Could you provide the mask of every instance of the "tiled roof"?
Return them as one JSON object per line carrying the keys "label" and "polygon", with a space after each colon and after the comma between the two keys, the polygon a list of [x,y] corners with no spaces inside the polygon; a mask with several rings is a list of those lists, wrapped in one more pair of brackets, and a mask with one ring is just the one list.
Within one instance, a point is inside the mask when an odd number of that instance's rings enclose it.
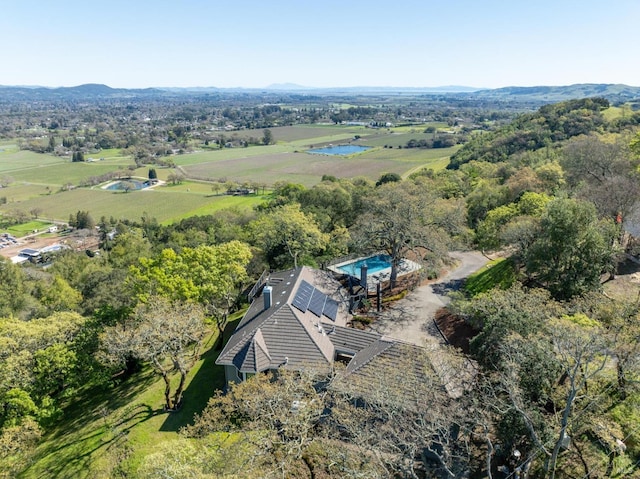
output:
{"label": "tiled roof", "polygon": [[242,349],[235,357],[233,362],[240,372],[253,372],[268,369],[271,362],[271,357],[267,348],[260,328],[258,328],[253,337]]}
{"label": "tiled roof", "polygon": [[[375,358],[379,358],[385,351],[396,344],[392,341],[381,338],[359,351],[350,362],[346,371],[349,375],[362,369]],[[394,354],[395,357],[398,354]]]}
{"label": "tiled roof", "polygon": [[334,326],[332,327],[328,327],[328,335],[332,342],[336,351],[345,354],[354,354],[370,345],[380,339],[380,335],[378,333],[359,330],[350,327]]}
{"label": "tiled roof", "polygon": [[[329,273],[305,267],[271,274],[266,285],[271,287],[271,299],[269,308],[265,308],[264,292],[255,299],[216,361],[217,364],[234,365],[242,372],[257,372],[282,367],[301,368],[308,364],[319,365],[328,365],[333,362],[336,350],[353,353],[373,341],[371,333],[345,331],[348,314],[348,297],[340,284]],[[310,310],[302,311],[292,305],[295,295],[303,280],[339,303],[335,321],[323,315],[318,316]],[[362,333],[362,338],[357,338],[357,333]]]}
{"label": "tiled roof", "polygon": [[[442,388],[439,377],[434,371],[427,356],[425,348],[388,338],[381,338],[357,353],[349,363],[345,371],[331,384],[333,389],[376,403],[396,404],[402,407],[413,408],[423,400],[422,396],[425,388],[433,387]],[[389,384],[401,385],[401,388],[390,388]]]}

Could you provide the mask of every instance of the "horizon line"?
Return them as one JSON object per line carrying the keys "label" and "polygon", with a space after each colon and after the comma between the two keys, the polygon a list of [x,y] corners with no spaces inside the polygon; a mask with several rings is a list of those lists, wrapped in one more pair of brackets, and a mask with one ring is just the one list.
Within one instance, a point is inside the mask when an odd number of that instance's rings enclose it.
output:
{"label": "horizon line", "polygon": [[449,88],[454,89],[462,89],[479,91],[484,90],[495,90],[505,88],[525,88],[548,87],[567,87],[585,85],[594,85],[621,86],[635,88],[640,87],[624,83],[605,83],[589,82],[565,84],[508,85],[496,87],[479,87],[459,84],[455,84],[431,86],[407,86],[385,85],[329,86],[308,86],[292,83],[274,83],[264,86],[242,86],[224,87],[209,85],[211,86],[200,86],[196,85],[188,86],[154,86],[132,87],[113,87],[104,83],[89,82],[72,85],[61,85],[55,86],[36,84],[22,84],[0,85],[0,87],[7,88],[39,88],[50,89],[73,88],[92,85],[106,87],[111,89],[132,90],[159,89],[207,89],[230,90],[279,90],[283,91],[304,90],[352,89],[406,89],[410,90],[431,89],[436,89],[440,90]]}

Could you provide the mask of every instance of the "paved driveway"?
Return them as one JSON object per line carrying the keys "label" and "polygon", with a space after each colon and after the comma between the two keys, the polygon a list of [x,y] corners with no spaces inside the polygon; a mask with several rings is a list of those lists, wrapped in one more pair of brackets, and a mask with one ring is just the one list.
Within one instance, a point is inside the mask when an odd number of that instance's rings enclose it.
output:
{"label": "paved driveway", "polygon": [[488,259],[479,252],[453,252],[449,254],[458,261],[458,265],[443,277],[436,282],[418,287],[401,300],[397,301],[380,313],[380,315],[372,325],[371,329],[381,334],[394,338],[422,346],[435,342],[441,342],[442,338],[435,327],[433,320],[436,311],[450,302],[448,293],[459,289],[464,279],[487,263]]}

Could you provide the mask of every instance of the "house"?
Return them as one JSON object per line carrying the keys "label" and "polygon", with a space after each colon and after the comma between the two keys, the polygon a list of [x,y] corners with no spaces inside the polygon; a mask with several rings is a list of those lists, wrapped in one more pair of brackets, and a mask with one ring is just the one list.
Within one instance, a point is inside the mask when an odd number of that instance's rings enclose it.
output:
{"label": "house", "polygon": [[226,382],[240,382],[257,373],[284,368],[296,370],[310,368],[329,371],[336,361],[347,366],[335,379],[334,386],[365,397],[370,393],[384,389],[384,384],[391,381],[405,385],[400,394],[407,400],[421,389],[415,385],[424,383],[427,378],[453,398],[460,397],[466,387],[473,379],[475,372],[466,360],[456,365],[452,357],[443,355],[439,345],[433,343],[429,348],[407,343],[372,332],[346,327],[350,318],[348,293],[330,272],[302,266],[295,269],[274,273],[262,278],[252,291],[258,291],[249,308],[217,359],[216,364],[225,366]]}
{"label": "house", "polygon": [[381,339],[377,333],[361,331],[346,326],[350,315],[348,308],[348,295],[339,282],[328,272],[303,266],[295,269],[270,274],[260,286],[261,291],[251,305],[217,359],[216,364],[224,365],[227,382],[239,382],[254,374],[280,368],[301,369],[308,367],[328,370],[335,361],[349,362],[358,352]]}
{"label": "house", "polygon": [[20,249],[18,256],[25,258],[34,263],[42,262],[42,258],[39,250],[34,249],[30,248],[26,248],[21,250]]}
{"label": "house", "polygon": [[[450,398],[461,398],[468,380],[473,380],[464,365],[456,364],[453,356],[442,357],[439,347],[423,347],[386,337],[381,337],[356,353],[343,372],[336,377],[331,387],[337,391],[347,392],[351,395],[373,403],[379,402],[392,403],[401,408],[410,409],[424,401],[427,390],[431,393],[437,389]],[[401,385],[403,387],[388,389],[389,384]]]}
{"label": "house", "polygon": [[252,194],[255,194],[255,189],[242,187],[243,188],[238,188],[228,189],[226,193],[227,195],[238,196],[244,196]]}

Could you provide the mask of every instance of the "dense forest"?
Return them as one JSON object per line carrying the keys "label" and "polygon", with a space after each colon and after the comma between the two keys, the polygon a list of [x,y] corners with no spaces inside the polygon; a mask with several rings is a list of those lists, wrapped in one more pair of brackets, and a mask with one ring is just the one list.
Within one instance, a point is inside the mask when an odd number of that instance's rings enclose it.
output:
{"label": "dense forest", "polygon": [[[132,462],[126,438],[116,444],[106,477],[391,477],[640,477],[640,304],[636,295],[604,289],[638,247],[628,232],[637,223],[640,194],[640,114],[630,112],[612,119],[605,115],[609,101],[595,97],[547,105],[509,121],[506,117],[475,130],[443,171],[421,170],[404,179],[397,175],[384,175],[377,181],[326,176],[314,187],[285,182],[275,184],[269,199],[252,211],[231,209],[164,225],[143,214],[138,221],[90,217],[82,208],[73,218],[78,227],[96,224],[100,235],[100,255],[61,251],[48,268],[0,263],[0,477],[36,477],[39,445],[58,436],[60,426],[74,427],[65,420],[93,396],[109,397],[120,385],[162,379],[164,410],[171,411],[183,402],[185,379],[211,337],[220,342],[231,315],[246,308],[246,291],[264,270],[281,270],[302,265],[318,267],[343,255],[385,251],[396,261],[407,255],[422,263],[424,276],[434,276],[451,265],[447,252],[466,248],[500,253],[502,276],[477,290],[464,289],[455,295],[448,311],[475,331],[467,350],[443,351],[444,362],[474,364],[475,378],[462,394],[451,398],[426,371],[418,370],[413,395],[398,397],[408,376],[381,372],[381,387],[367,396],[340,386],[336,372],[306,371],[256,376],[223,392],[209,391],[210,401],[180,433]],[[202,142],[227,143],[193,126],[196,122],[243,122],[247,128],[263,128],[292,121],[347,120],[385,121],[399,112],[360,107],[331,119],[331,110],[297,111],[266,106],[215,109],[207,105],[181,104],[164,122],[143,127],[148,111],[160,107],[152,103],[131,106],[111,105],[108,111],[77,105],[46,120],[77,131],[63,147],[80,151],[91,143],[131,150],[139,159],[156,163],[169,144],[178,148],[183,137],[199,134]],[[44,121],[45,114],[16,110],[12,126],[0,133],[16,132],[16,125]],[[78,124],[81,113],[97,127],[88,130]],[[292,400],[308,405],[291,415]],[[100,421],[97,411],[85,412]]]}

